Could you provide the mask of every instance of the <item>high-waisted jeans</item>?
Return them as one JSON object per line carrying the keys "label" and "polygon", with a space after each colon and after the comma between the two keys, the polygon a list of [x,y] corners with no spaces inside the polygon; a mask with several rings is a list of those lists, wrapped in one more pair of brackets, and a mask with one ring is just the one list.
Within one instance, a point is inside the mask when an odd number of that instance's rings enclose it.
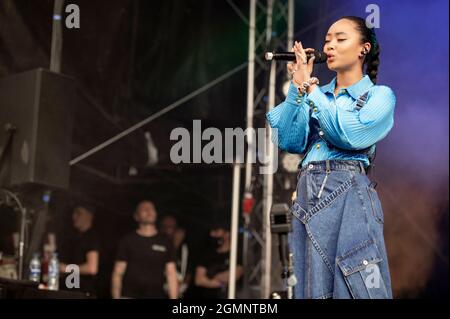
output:
{"label": "high-waisted jeans", "polygon": [[300,170],[297,188],[297,197],[291,209],[294,216],[292,220],[292,231],[289,235],[289,246],[293,254],[294,270],[298,282],[294,288],[295,298],[311,298],[315,299],[334,298],[354,298],[375,299],[392,298],[391,284],[383,232],[383,214],[382,207],[373,183],[367,176],[361,161],[330,160],[310,163]]}

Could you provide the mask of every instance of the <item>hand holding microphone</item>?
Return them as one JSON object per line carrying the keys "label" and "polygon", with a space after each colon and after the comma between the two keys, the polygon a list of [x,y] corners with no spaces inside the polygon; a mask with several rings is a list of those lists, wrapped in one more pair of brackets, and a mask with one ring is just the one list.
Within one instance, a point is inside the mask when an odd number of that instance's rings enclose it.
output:
{"label": "hand holding microphone", "polygon": [[[292,50],[294,53],[296,58],[295,62],[288,63],[288,71],[291,76],[292,74],[292,80],[294,84],[298,87],[302,85],[302,83],[306,82],[310,79],[313,69],[313,64],[316,58],[314,55],[315,50],[311,48],[303,49],[301,42],[296,41]],[[309,54],[313,56],[308,60],[307,54]]]}
{"label": "hand holding microphone", "polygon": [[[299,88],[306,82],[310,80],[318,82],[317,78],[310,79],[313,69],[313,63],[323,63],[327,61],[327,55],[323,52],[318,51],[312,48],[303,49],[301,42],[295,41],[294,46],[290,52],[268,52],[264,55],[266,60],[275,60],[294,61],[287,64],[288,73],[292,78],[293,83]],[[309,86],[311,90],[316,86],[310,83],[304,91],[309,91]]]}

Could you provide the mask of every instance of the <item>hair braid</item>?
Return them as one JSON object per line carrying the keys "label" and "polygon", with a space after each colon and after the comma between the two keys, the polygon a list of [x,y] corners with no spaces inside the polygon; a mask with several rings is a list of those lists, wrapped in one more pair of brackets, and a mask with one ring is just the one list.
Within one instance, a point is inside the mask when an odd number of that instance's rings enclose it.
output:
{"label": "hair braid", "polygon": [[366,69],[366,73],[375,85],[377,80],[378,70],[380,62],[379,56],[380,52],[380,47],[378,43],[377,43],[375,48],[373,48],[368,56]]}

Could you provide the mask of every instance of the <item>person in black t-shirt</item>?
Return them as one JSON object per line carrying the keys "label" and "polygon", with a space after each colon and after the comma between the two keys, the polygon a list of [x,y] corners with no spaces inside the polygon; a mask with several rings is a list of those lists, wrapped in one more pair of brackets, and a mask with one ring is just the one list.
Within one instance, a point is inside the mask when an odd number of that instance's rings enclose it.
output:
{"label": "person in black t-shirt", "polygon": [[172,243],[168,237],[158,233],[156,226],[157,213],[153,203],[150,201],[143,201],[138,204],[134,217],[139,224],[138,229],[134,232],[124,237],[120,242],[112,277],[112,289],[111,293],[113,298],[167,298],[163,288],[166,278],[168,287],[168,297],[172,299],[178,298],[178,285],[176,267],[176,258]]}
{"label": "person in black t-shirt", "polygon": [[[61,280],[64,284],[65,274],[67,264],[73,264],[78,265],[80,272],[80,291],[87,292],[92,295],[96,295],[96,276],[98,271],[99,261],[99,243],[97,236],[92,228],[93,224],[94,214],[93,208],[81,206],[79,206],[74,209],[72,217],[74,227],[76,232],[69,242],[65,245],[62,253],[60,257],[60,264]],[[61,289],[66,286],[61,285]]]}
{"label": "person in black t-shirt", "polygon": [[187,289],[188,285],[191,280],[191,264],[189,256],[189,248],[185,239],[186,237],[186,232],[184,228],[179,225],[177,219],[172,215],[165,215],[162,219],[160,223],[160,232],[167,236],[171,239],[175,251],[177,271],[179,287],[179,297],[183,299],[183,295]]}
{"label": "person in black t-shirt", "polygon": [[[208,252],[202,256],[196,268],[195,275],[195,284],[197,287],[197,293],[199,298],[216,299],[222,299],[227,298],[227,290],[229,279],[229,266],[230,244],[230,234],[229,230],[222,226],[216,226],[211,229],[210,234],[210,248],[205,250]],[[236,272],[236,282],[240,279],[243,273],[243,269],[241,265],[241,256],[238,254]]]}

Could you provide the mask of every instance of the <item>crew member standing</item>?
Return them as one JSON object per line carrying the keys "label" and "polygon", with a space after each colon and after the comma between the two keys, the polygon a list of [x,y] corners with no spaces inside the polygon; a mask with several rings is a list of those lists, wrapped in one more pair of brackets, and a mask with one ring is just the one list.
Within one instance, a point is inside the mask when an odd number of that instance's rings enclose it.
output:
{"label": "crew member standing", "polygon": [[[61,275],[61,282],[64,283],[66,276],[70,273],[65,273],[67,264],[78,265],[80,272],[80,285],[79,290],[88,293],[93,296],[97,294],[97,276],[99,265],[99,254],[100,246],[98,238],[93,228],[94,214],[94,208],[87,206],[78,206],[73,211],[72,219],[74,228],[76,232],[70,241],[65,242],[62,249],[60,268]],[[63,290],[66,285],[60,285]]]}
{"label": "crew member standing", "polygon": [[[124,237],[120,242],[112,277],[112,298],[164,298],[168,297],[174,299],[178,298],[178,286],[175,254],[172,243],[168,237],[158,233],[156,226],[157,214],[154,204],[150,201],[145,200],[140,202],[137,206],[134,216],[139,225],[136,231]],[[165,293],[163,287],[166,280],[168,287],[168,296]]]}

